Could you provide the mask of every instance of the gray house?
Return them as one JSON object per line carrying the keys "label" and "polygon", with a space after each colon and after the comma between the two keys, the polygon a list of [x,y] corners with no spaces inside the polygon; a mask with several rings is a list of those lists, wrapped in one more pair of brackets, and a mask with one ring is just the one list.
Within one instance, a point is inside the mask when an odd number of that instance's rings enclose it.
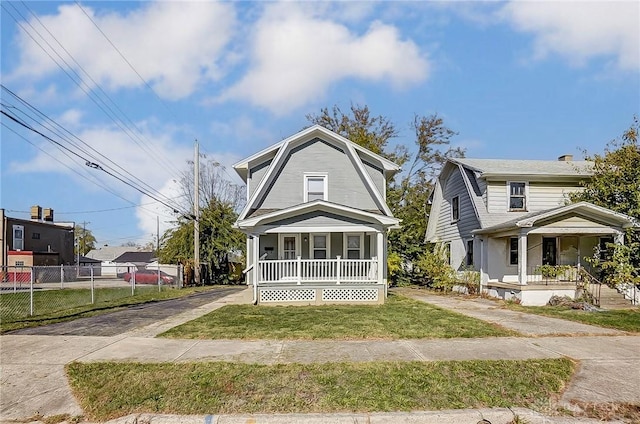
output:
{"label": "gray house", "polygon": [[247,184],[247,203],[235,225],[247,235],[247,282],[254,287],[254,302],[308,304],[331,303],[383,303],[386,296],[386,247],[388,230],[398,228],[399,220],[394,218],[386,202],[386,182],[399,169],[397,165],[320,126],[312,126],[235,164],[234,168]]}
{"label": "gray house", "polygon": [[[635,225],[631,217],[585,202],[570,204],[568,194],[582,189],[581,182],[591,177],[593,163],[583,161],[573,161],[570,155],[560,157],[558,161],[475,159],[448,159],[436,182],[432,198],[432,207],[426,235],[428,242],[442,243],[449,253],[450,263],[456,271],[468,268],[480,271],[482,289],[492,295],[503,298],[518,298],[524,305],[544,305],[553,294],[575,296],[578,280],[584,277],[584,272],[593,272],[584,258],[605,251],[608,243],[624,243],[624,230]],[[545,275],[543,270],[559,270]]]}

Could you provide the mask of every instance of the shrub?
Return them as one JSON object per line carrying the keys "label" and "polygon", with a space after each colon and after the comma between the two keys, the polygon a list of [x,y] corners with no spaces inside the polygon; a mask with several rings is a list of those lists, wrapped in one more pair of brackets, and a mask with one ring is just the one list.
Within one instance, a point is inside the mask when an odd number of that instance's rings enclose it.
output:
{"label": "shrub", "polygon": [[448,292],[455,284],[457,280],[455,272],[449,264],[449,259],[446,250],[442,244],[436,244],[432,250],[428,250],[419,257],[417,265],[424,275],[425,281],[425,285]]}

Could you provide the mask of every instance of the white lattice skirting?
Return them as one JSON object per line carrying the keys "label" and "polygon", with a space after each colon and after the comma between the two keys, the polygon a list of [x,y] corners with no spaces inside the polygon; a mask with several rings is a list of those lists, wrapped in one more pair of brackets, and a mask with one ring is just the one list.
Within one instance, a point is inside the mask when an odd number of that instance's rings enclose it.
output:
{"label": "white lattice skirting", "polygon": [[383,289],[375,287],[324,288],[273,288],[259,287],[259,303],[287,303],[310,304],[333,303],[381,303],[383,300]]}

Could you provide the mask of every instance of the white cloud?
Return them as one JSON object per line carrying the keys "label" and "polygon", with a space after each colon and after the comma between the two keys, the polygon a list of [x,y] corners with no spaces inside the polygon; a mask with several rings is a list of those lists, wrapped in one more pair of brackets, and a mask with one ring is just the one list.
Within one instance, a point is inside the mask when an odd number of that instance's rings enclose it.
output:
{"label": "white cloud", "polygon": [[224,92],[217,100],[241,99],[268,109],[277,114],[285,114],[321,96],[334,83],[347,77],[371,81],[386,81],[395,87],[402,88],[421,82],[428,76],[429,64],[425,56],[412,40],[402,40],[398,30],[394,27],[376,21],[371,24],[366,33],[360,35],[353,32],[346,26],[327,19],[313,16],[295,3],[272,4],[256,24],[255,31],[252,35],[251,68],[241,81]]}
{"label": "white cloud", "polygon": [[640,70],[640,26],[638,21],[640,14],[640,3],[633,1],[611,1],[553,2],[513,1],[504,6],[498,15],[509,22],[516,30],[533,34],[535,38],[534,45],[534,58],[541,59],[553,54],[559,55],[576,65],[581,65],[594,58],[600,57],[613,58],[617,68],[623,70]]}
{"label": "white cloud", "polygon": [[[226,3],[208,2],[152,2],[125,15],[112,12],[101,14],[87,6],[82,6],[127,59],[160,96],[172,99],[182,98],[194,92],[198,85],[205,80],[214,80],[220,77],[222,72],[217,63],[235,27],[235,12],[232,5]],[[144,84],[76,4],[59,6],[57,14],[38,18],[80,65],[75,64],[35,18],[29,21],[46,39],[46,43],[35,36],[42,46],[51,45],[62,55],[72,69],[82,74],[81,66],[97,83],[113,89],[138,87]],[[12,78],[42,78],[60,70],[57,66],[41,48],[21,31],[18,36],[20,51],[19,64],[12,74]],[[83,75],[84,82],[90,86],[94,84]],[[56,58],[54,53],[47,46],[47,51]]]}

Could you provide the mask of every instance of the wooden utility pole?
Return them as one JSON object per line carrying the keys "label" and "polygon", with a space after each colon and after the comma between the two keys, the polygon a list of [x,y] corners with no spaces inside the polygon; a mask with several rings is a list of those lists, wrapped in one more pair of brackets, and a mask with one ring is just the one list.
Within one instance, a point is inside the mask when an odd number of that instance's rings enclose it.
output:
{"label": "wooden utility pole", "polygon": [[199,147],[197,139],[195,142],[194,163],[194,229],[194,284],[200,284],[200,263],[199,240]]}

